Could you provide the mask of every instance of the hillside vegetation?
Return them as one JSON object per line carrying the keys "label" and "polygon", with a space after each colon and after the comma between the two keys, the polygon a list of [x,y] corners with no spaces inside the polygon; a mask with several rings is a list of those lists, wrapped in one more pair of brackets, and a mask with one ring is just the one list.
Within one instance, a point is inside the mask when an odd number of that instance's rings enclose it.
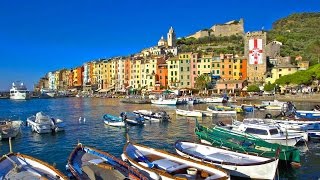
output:
{"label": "hillside vegetation", "polygon": [[314,80],[320,80],[320,64],[319,64],[311,66],[308,70],[303,71],[299,71],[293,74],[287,75],[281,77],[275,81],[275,84],[286,85],[290,84],[299,85],[303,84],[306,85],[310,85],[312,84]]}
{"label": "hillside vegetation", "polygon": [[179,47],[180,52],[196,52],[207,53],[214,52],[218,54],[221,53],[228,53],[243,54],[244,50],[244,47],[243,36],[238,36],[234,35],[228,36],[219,37],[212,35],[208,36],[197,39],[192,37],[190,38],[182,38],[177,40],[177,44]]}
{"label": "hillside vegetation", "polygon": [[311,65],[317,64],[319,60],[320,56],[320,12],[316,13],[307,13],[293,14],[285,18],[280,19],[273,24],[273,29],[267,33],[268,38],[268,42],[275,40],[279,41],[283,43],[281,50],[281,56],[289,56],[294,59],[298,55],[302,56],[304,60],[309,60]]}

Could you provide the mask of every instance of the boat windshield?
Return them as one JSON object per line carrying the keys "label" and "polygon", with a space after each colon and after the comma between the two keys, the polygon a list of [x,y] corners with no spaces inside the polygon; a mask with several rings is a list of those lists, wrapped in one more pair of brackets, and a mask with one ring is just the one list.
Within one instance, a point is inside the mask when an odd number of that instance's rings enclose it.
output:
{"label": "boat windshield", "polygon": [[279,133],[277,129],[271,129],[269,130],[270,134],[270,135],[274,135],[279,134]]}

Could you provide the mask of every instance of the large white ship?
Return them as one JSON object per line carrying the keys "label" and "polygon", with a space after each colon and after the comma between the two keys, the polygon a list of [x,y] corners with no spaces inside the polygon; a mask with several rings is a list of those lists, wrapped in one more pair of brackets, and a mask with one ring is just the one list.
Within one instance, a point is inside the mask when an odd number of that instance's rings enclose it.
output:
{"label": "large white ship", "polygon": [[29,99],[30,98],[30,94],[25,85],[21,82],[15,82],[13,83],[12,84],[12,88],[10,90],[10,99],[21,100]]}

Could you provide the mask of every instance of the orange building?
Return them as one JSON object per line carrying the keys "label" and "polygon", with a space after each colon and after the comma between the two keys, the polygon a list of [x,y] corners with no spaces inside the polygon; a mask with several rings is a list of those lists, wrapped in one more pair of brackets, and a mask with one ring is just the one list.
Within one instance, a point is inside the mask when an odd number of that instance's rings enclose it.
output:
{"label": "orange building", "polygon": [[73,84],[74,80],[74,74],[72,69],[71,69],[68,74],[68,88],[70,89],[74,87],[74,82]]}
{"label": "orange building", "polygon": [[78,67],[73,70],[73,86],[76,87],[82,87],[83,80],[82,79],[84,67],[82,66]]}
{"label": "orange building", "polygon": [[221,67],[220,71],[221,79],[226,80],[232,80],[233,78],[233,54],[222,54],[220,55],[221,63],[220,67]]}
{"label": "orange building", "polygon": [[125,61],[124,76],[125,77],[124,80],[124,84],[125,88],[128,88],[130,86],[130,82],[131,72],[130,74],[131,70],[131,59],[129,56]]}
{"label": "orange building", "polygon": [[157,61],[157,65],[156,76],[155,81],[156,79],[155,86],[154,90],[158,91],[162,89],[166,89],[168,85],[168,66],[167,66],[165,58],[158,58]]}
{"label": "orange building", "polygon": [[240,66],[240,74],[241,72],[240,76],[240,80],[246,80],[247,78],[247,59],[242,59],[242,62]]}

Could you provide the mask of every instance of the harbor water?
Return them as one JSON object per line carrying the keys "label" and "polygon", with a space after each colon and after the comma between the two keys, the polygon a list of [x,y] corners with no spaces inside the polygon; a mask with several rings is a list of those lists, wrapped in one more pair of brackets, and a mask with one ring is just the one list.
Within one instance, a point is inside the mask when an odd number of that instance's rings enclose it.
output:
{"label": "harbor water", "polygon": [[[131,141],[152,147],[169,151],[175,153],[173,145],[178,140],[182,140],[199,142],[194,132],[195,122],[195,118],[188,118],[175,115],[175,108],[193,110],[194,109],[205,110],[209,104],[202,104],[190,106],[186,105],[182,106],[158,106],[150,104],[125,104],[120,102],[119,99],[95,98],[60,98],[58,99],[33,99],[25,101],[15,101],[7,99],[0,100],[0,117],[4,118],[9,117],[22,120],[24,124],[21,129],[21,134],[12,140],[13,151],[33,156],[54,165],[61,171],[66,174],[65,166],[69,155],[78,142],[110,153],[120,158],[126,139],[125,132],[125,128],[117,128],[104,125],[102,116],[106,113],[117,115],[124,111],[130,111],[139,109],[156,110],[164,110],[171,115],[171,122],[152,123],[148,122],[143,126],[129,126],[129,136]],[[320,179],[320,142],[309,142],[305,145],[299,145],[298,147],[301,151],[301,168],[297,169],[293,169],[290,167],[280,167],[276,176],[282,179]],[[65,132],[54,134],[38,134],[31,131],[30,127],[25,127],[26,118],[33,115],[40,111],[44,112],[54,117],[62,119],[66,124]],[[229,117],[221,118],[204,117],[198,119],[199,123],[209,126],[219,121],[230,123],[231,119]],[[243,115],[238,115],[238,119],[245,117],[263,117],[268,111],[257,111]],[[7,139],[0,141],[0,156],[9,152],[9,147]],[[297,109],[311,110],[315,104],[305,102],[295,103]],[[280,112],[270,112],[273,114]]]}

